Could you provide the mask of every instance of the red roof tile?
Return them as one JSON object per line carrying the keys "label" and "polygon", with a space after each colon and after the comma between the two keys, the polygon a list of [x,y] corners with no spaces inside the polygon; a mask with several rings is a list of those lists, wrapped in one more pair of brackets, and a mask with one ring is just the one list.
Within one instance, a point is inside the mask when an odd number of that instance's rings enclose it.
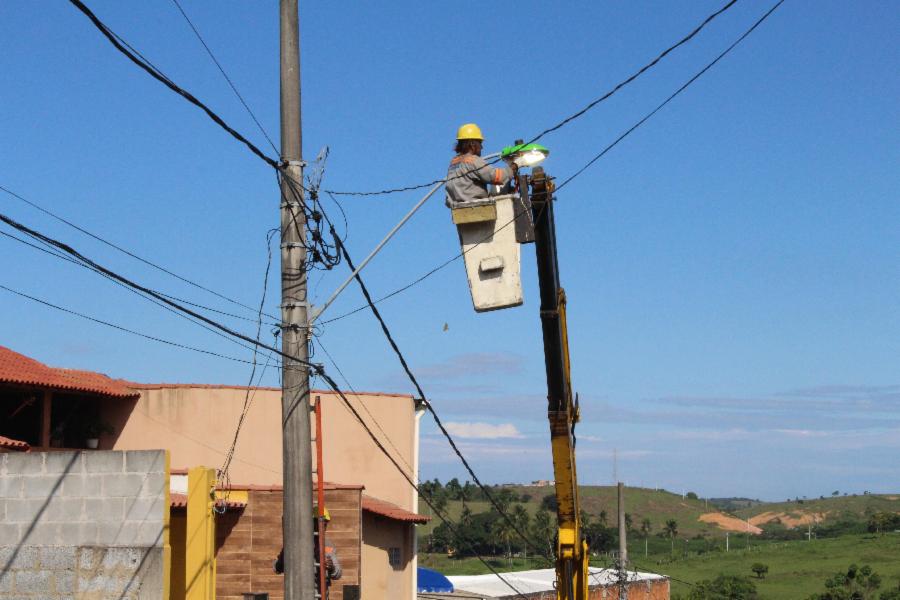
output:
{"label": "red roof tile", "polygon": [[0,345],[0,383],[30,386],[47,389],[78,392],[120,398],[129,398],[138,397],[138,393],[128,387],[124,381],[112,379],[104,374],[88,371],[53,368]]}
{"label": "red roof tile", "polygon": [[406,510],[389,502],[362,495],[362,510],[381,516],[392,519],[410,523],[421,524],[427,523],[432,518],[427,516],[417,514]]}
{"label": "red roof tile", "polygon": [[19,451],[26,452],[30,450],[30,445],[26,442],[9,438],[0,435],[0,448],[2,448]]}

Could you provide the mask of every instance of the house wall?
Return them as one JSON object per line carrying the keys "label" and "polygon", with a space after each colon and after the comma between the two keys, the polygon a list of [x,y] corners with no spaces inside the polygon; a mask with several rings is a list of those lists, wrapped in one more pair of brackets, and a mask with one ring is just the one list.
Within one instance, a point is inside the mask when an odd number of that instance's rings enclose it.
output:
{"label": "house wall", "polygon": [[[632,582],[627,585],[627,598],[630,600],[670,600],[670,583],[668,579],[656,579],[643,582]],[[618,600],[619,596],[619,591],[617,587],[605,587],[597,589],[591,590],[589,596],[590,600]],[[555,600],[555,594],[552,599]]]}
{"label": "house wall", "polygon": [[37,452],[0,455],[0,515],[6,515],[0,525],[0,597],[55,599],[80,598],[84,600],[135,600],[168,598],[168,503],[168,463],[165,450],[131,452]]}
{"label": "house wall", "polygon": [[[109,416],[119,427],[114,449],[136,449],[164,446],[170,450],[173,465],[177,467],[202,464],[214,466],[222,464],[225,452],[231,443],[247,391],[241,388],[214,386],[137,386],[142,395],[135,405],[124,404]],[[410,511],[414,510],[412,493],[408,483],[389,460],[380,452],[339,398],[332,393],[313,392],[312,397],[320,396],[323,401],[324,476],[327,481],[350,484],[363,484],[370,495],[390,502]],[[230,469],[230,480],[239,484],[282,485],[281,456],[281,393],[279,389],[261,388],[253,392],[253,404],[245,420]],[[398,456],[400,465],[412,465],[415,444],[414,402],[409,395],[363,394],[347,396],[385,446]],[[372,415],[383,431],[372,424]]]}
{"label": "house wall", "polygon": [[[244,592],[268,592],[272,600],[283,598],[283,576],[273,573],[273,562],[282,548],[281,516],[282,512],[282,491],[250,490],[248,504],[242,511],[230,511],[217,517],[216,524],[216,594],[217,600],[241,600]],[[334,546],[343,570],[342,578],[333,583],[330,600],[343,600],[343,586],[348,585],[359,585],[361,549],[360,534],[361,488],[326,490],[326,501],[332,520],[328,527],[327,537]],[[380,596],[362,596],[374,598]]]}
{"label": "house wall", "polygon": [[[415,597],[411,588],[412,580],[409,572],[413,566],[412,545],[408,543],[414,529],[413,525],[388,519],[369,513],[363,513],[363,579],[362,598],[383,598],[402,599]],[[400,565],[395,567],[391,565],[389,556],[390,548],[400,548]]]}

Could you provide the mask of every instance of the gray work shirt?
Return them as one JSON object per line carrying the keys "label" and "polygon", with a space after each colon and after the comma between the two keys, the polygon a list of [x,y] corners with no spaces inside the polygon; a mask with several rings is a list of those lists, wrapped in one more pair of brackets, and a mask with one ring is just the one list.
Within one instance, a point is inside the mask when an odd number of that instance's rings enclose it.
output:
{"label": "gray work shirt", "polygon": [[513,171],[506,163],[500,162],[495,165],[488,165],[484,159],[479,156],[468,154],[455,156],[451,161],[448,171],[446,186],[448,200],[452,203],[486,199],[490,194],[488,185],[502,185],[508,182],[513,176]]}

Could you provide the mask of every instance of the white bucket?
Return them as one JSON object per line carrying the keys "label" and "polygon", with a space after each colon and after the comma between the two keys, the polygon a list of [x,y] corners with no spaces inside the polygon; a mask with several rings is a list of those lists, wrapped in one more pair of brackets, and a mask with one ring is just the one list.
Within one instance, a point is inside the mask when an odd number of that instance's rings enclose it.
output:
{"label": "white bucket", "polygon": [[456,224],[464,257],[469,285],[475,311],[481,312],[518,306],[523,303],[520,267],[520,247],[515,234],[515,195],[502,195],[483,200],[455,204],[451,206],[453,222]]}

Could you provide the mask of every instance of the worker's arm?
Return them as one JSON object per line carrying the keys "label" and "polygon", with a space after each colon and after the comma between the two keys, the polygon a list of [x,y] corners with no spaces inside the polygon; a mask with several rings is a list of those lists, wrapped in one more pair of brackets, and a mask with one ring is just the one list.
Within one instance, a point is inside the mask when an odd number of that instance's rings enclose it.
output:
{"label": "worker's arm", "polygon": [[342,574],[342,568],[334,548],[326,538],[326,565],[329,575],[332,580],[337,580],[341,578]]}
{"label": "worker's arm", "polygon": [[474,159],[471,163],[471,174],[476,177],[484,184],[495,185],[503,185],[514,177],[514,168],[502,161],[489,165],[482,157],[474,156]]}

